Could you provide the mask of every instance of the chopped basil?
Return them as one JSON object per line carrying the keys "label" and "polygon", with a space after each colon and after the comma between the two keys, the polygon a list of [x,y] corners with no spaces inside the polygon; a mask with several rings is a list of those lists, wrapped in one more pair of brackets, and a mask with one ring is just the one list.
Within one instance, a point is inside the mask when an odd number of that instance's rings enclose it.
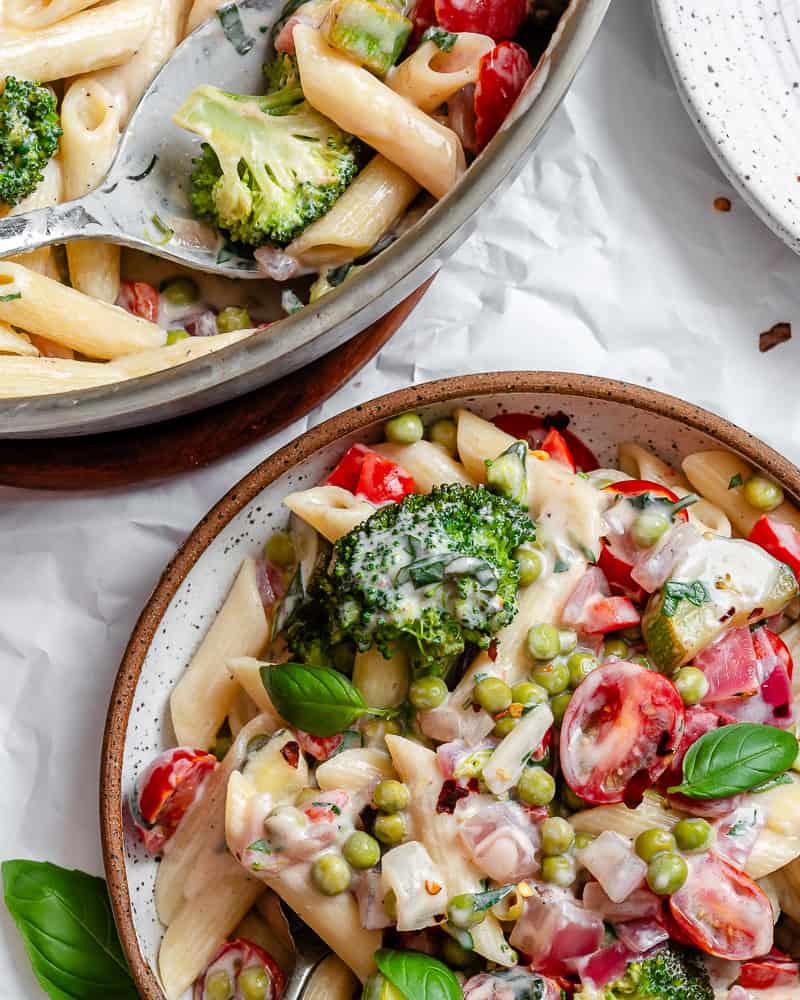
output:
{"label": "chopped basil", "polygon": [[304,304],[293,290],[287,289],[282,292],[281,297],[281,307],[287,315],[292,315],[304,308]]}
{"label": "chopped basil", "polygon": [[691,583],[687,583],[676,581],[668,581],[665,585],[663,591],[664,596],[662,608],[663,614],[667,617],[673,617],[681,601],[687,600],[692,604],[699,607],[706,603],[710,602],[711,598],[705,585],[702,581],[697,580]]}
{"label": "chopped basil", "polygon": [[741,819],[735,822],[725,833],[726,836],[735,837],[739,836],[757,824],[758,820],[757,810],[753,810],[752,819]]}
{"label": "chopped basil", "polygon": [[458,36],[456,33],[450,32],[436,26],[432,26],[427,29],[422,36],[422,42],[430,40],[443,52],[451,52],[457,42]]}
{"label": "chopped basil", "polygon": [[23,298],[21,292],[17,292],[4,295],[0,295],[0,302],[7,302]]}
{"label": "chopped basil", "polygon": [[255,38],[246,34],[241,18],[237,3],[231,3],[218,9],[217,14],[226,38],[233,46],[239,55],[245,55],[255,46]]}
{"label": "chopped basil", "polygon": [[248,850],[261,853],[269,854],[273,853],[271,848],[265,839],[259,839],[248,845],[247,851]]}
{"label": "chopped basil", "polygon": [[743,484],[743,479],[742,474],[738,473],[730,478],[728,486],[728,490],[735,489]]}
{"label": "chopped basil", "polygon": [[553,573],[559,574],[568,571],[569,567],[569,563],[559,557],[557,557],[554,564]]}

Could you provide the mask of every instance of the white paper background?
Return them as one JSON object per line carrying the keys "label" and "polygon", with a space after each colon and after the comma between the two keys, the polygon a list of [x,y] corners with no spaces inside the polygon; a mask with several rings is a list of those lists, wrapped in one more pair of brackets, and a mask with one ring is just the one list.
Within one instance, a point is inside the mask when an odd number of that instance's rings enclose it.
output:
{"label": "white paper background", "polygon": [[[97,780],[103,721],[116,668],[135,619],[168,558],[205,511],[255,463],[313,423],[368,398],[411,383],[468,371],[519,368],[550,368],[607,375],[663,389],[725,415],[800,462],[797,379],[800,327],[797,306],[800,261],[767,231],[729,189],[683,111],[656,40],[649,4],[642,0],[616,0],[600,36],[534,159],[452,262],[441,272],[418,310],[374,362],[321,409],[275,438],[210,469],[166,483],[106,494],[56,496],[0,489],[0,859],[25,856],[101,873],[97,810]],[[0,998],[41,997],[9,917],[0,912]],[[797,320],[798,339],[760,356],[756,334],[781,321]],[[711,202],[723,194],[735,204],[730,214],[714,212]]]}

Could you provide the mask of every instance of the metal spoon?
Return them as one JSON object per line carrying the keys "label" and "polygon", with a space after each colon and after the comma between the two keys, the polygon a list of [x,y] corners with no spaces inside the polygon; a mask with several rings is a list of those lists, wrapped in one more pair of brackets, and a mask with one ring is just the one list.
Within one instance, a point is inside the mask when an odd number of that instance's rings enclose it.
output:
{"label": "metal spoon", "polygon": [[199,154],[199,138],[173,124],[172,117],[194,87],[207,82],[234,93],[264,93],[263,65],[269,50],[269,31],[281,12],[282,0],[246,0],[228,5],[183,41],[144,94],[122,136],[114,162],[102,184],[87,196],[62,204],[0,219],[0,258],[56,243],[95,238],[142,250],[192,268],[238,278],[263,278],[253,259],[245,259],[228,250],[213,229],[197,221],[187,198],[192,158]]}
{"label": "metal spoon", "polygon": [[325,957],[331,954],[331,949],[285,904],[282,908],[289,927],[295,950],[295,964],[282,996],[282,1000],[299,1000],[306,988],[313,973]]}

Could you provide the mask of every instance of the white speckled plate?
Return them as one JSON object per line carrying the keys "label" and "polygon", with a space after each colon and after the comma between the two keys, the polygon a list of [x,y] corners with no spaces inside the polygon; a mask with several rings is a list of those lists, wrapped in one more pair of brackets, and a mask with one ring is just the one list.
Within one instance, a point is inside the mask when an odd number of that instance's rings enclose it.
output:
{"label": "white speckled plate", "polygon": [[715,415],[662,393],[597,377],[547,372],[507,372],[458,377],[403,389],[347,411],[309,431],[265,461],[235,486],[193,531],[163,574],[133,633],[117,677],[106,724],[101,779],[101,824],[106,872],[120,937],[142,1000],[164,1000],[157,973],[157,955],[163,931],[156,913],[153,893],[158,864],[143,852],[123,807],[139,773],[158,752],[174,743],[168,712],[169,695],[221,605],[243,559],[261,552],[268,535],[289,520],[282,499],[290,492],[319,482],[352,442],[380,440],[385,419],[413,408],[429,423],[463,405],[489,419],[500,412],[566,413],[571,427],[595,453],[602,466],[616,465],[616,444],[631,437],[675,466],[690,451],[727,446],[780,482],[789,495],[800,499],[800,471],[764,444]]}
{"label": "white speckled plate", "polygon": [[761,219],[796,252],[800,253],[800,0],[652,0],[665,53],[684,104],[722,170]]}

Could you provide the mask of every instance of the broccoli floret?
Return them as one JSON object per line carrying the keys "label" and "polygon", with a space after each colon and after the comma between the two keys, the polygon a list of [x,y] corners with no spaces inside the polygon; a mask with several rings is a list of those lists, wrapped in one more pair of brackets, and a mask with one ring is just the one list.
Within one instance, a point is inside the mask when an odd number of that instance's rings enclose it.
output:
{"label": "broccoli floret", "polygon": [[284,247],[306,226],[326,213],[350,182],[358,170],[357,141],[304,102],[300,86],[290,84],[262,98],[230,94],[208,85],[196,88],[174,118],[177,124],[200,135],[204,140],[202,156],[195,163],[190,200],[198,215],[214,224],[235,242],[256,247],[268,243]]}
{"label": "broccoli floret", "polygon": [[444,484],[426,495],[412,493],[397,504],[386,505],[336,543],[332,565],[310,594],[316,610],[303,609],[289,628],[290,649],[297,650],[312,637],[327,633],[333,643],[350,638],[360,651],[376,646],[387,658],[399,642],[407,648],[416,672],[444,674],[469,641],[485,649],[493,636],[515,616],[519,569],[514,550],[535,538],[535,528],[525,509],[482,488]]}
{"label": "broccoli floret", "polygon": [[698,953],[671,945],[650,958],[629,964],[625,975],[599,992],[586,991],[576,994],[574,1000],[714,1000],[714,994],[706,967]]}
{"label": "broccoli floret", "polygon": [[264,65],[263,69],[267,86],[267,93],[271,94],[289,88],[296,88],[300,87],[299,71],[296,58],[288,53],[280,53],[272,61]]}
{"label": "broccoli floret", "polygon": [[9,76],[5,80],[5,88],[0,98],[0,201],[12,207],[33,192],[43,178],[43,171],[51,157],[56,153],[62,133],[56,109],[56,99],[48,89],[34,82]]}

